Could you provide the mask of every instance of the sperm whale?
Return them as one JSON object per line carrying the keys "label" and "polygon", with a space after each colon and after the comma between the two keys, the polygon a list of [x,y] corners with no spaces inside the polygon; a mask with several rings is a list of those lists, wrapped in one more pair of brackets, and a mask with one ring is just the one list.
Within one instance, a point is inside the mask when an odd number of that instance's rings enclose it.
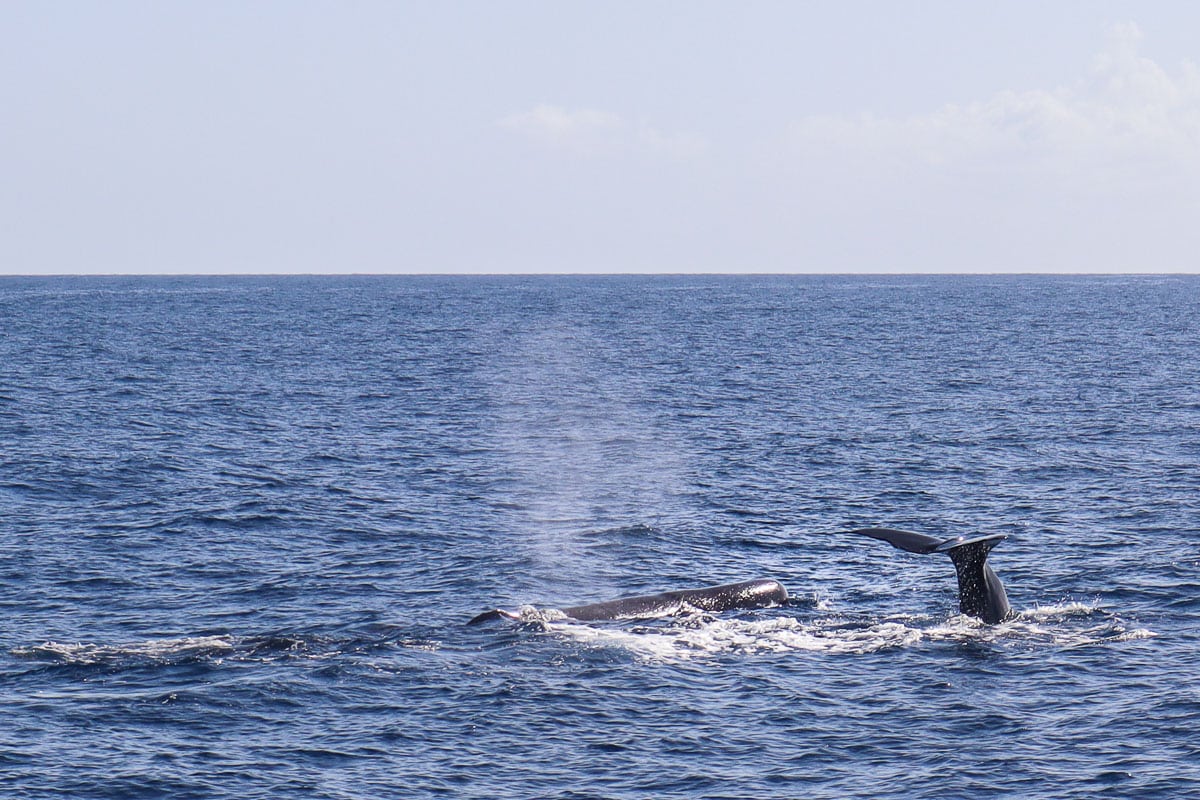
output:
{"label": "sperm whale", "polygon": [[[787,591],[777,580],[758,579],[711,587],[670,591],[652,595],[627,597],[590,604],[569,607],[560,609],[566,617],[579,621],[592,621],[663,616],[690,610],[715,612],[739,609],[749,609],[771,607],[785,604],[788,598]],[[498,608],[478,615],[467,622],[474,624],[500,618],[519,619],[519,615]]]}
{"label": "sperm whale", "polygon": [[[989,551],[1008,536],[1001,534],[966,535],[943,539],[925,534],[888,528],[862,528],[848,532],[884,541],[903,551],[921,554],[942,553],[948,555],[956,569],[960,612],[989,624],[1001,623],[1012,614],[1005,590],[999,578],[986,561]],[[656,617],[692,610],[715,612],[780,606],[788,603],[788,594],[782,583],[772,579],[757,579],[711,587],[670,591],[652,595],[625,597],[602,602],[568,607],[561,610],[566,617],[578,621],[590,621]],[[493,608],[474,617],[466,623],[472,625],[498,619],[520,620],[519,613]]]}

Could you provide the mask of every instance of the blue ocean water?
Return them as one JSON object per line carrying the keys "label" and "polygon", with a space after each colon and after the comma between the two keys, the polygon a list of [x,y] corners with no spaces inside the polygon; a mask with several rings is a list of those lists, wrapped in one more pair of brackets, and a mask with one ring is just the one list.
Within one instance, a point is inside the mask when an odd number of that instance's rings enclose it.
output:
{"label": "blue ocean water", "polygon": [[[1200,279],[1169,277],[669,277],[4,278],[0,291],[0,795],[23,798],[499,798],[1178,798],[1200,792]],[[957,614],[953,568],[945,557],[911,555],[843,531],[882,524],[946,536],[978,531],[1010,534],[991,556],[1018,617],[991,628]],[[785,608],[590,624],[549,621],[556,606],[762,576],[782,580],[795,600]],[[467,618],[491,607],[525,608],[525,622],[465,627]]]}

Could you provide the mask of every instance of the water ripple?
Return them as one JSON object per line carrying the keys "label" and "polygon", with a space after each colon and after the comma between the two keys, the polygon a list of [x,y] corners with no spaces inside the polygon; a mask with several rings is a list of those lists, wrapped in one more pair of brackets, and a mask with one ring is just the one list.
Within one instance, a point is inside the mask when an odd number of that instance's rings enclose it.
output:
{"label": "water ripple", "polygon": [[[1200,457],[1200,280],[1174,277],[667,277],[645,278],[16,278],[0,280],[0,708],[0,766],[15,797],[839,797],[1187,797],[1199,793],[1200,636],[1198,632]],[[837,532],[880,523],[947,536],[974,529],[1011,535],[990,557],[1019,614],[993,628],[956,615],[951,564],[846,539]],[[553,606],[757,576],[777,577],[801,600],[779,610],[581,625],[549,613]],[[483,608],[537,603],[523,624],[466,628],[462,623]]]}

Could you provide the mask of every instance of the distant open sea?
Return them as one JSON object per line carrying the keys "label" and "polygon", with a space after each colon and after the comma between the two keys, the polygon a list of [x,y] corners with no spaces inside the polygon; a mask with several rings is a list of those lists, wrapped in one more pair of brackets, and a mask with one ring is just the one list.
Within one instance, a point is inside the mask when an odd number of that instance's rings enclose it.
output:
{"label": "distant open sea", "polygon": [[[1188,277],[292,277],[0,278],[0,796],[11,798],[1177,798],[1200,796],[1200,278]],[[1010,535],[990,556],[1018,616],[993,628],[958,614],[953,565],[943,556],[915,556],[844,531],[880,524],[944,536],[983,531]],[[784,608],[583,624],[552,620],[554,607],[757,577],[778,578],[794,597]],[[493,607],[526,608],[524,621],[465,627],[471,615]]]}

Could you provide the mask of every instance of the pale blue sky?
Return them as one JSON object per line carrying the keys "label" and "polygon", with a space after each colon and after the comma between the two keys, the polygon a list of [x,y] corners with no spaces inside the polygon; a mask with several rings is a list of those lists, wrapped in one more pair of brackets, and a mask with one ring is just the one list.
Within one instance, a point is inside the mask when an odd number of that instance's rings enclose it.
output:
{"label": "pale blue sky", "polygon": [[0,3],[0,273],[451,272],[1198,272],[1200,266],[1200,2],[596,2],[10,2]]}

